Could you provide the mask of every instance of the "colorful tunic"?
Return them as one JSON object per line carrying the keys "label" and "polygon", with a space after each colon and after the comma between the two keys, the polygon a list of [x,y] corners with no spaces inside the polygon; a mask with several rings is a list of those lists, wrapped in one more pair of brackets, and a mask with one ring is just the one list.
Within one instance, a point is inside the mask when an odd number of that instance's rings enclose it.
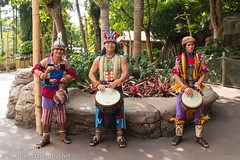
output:
{"label": "colorful tunic", "polygon": [[[59,87],[60,81],[63,76],[68,74],[72,76],[73,78],[77,78],[76,71],[72,68],[70,68],[66,70],[65,66],[67,61],[63,59],[61,63],[57,65],[55,64],[54,63],[52,55],[51,57],[48,57],[48,63],[47,67],[53,67],[53,70],[48,74],[48,78],[42,81],[41,80],[42,88],[42,109],[43,107],[41,121],[43,124],[50,125],[53,112],[53,109],[56,108],[57,118],[57,122],[60,123],[65,123],[66,119],[65,104],[57,106],[53,99],[53,96],[58,89]],[[32,70],[32,73],[34,73],[36,69],[45,72],[47,68],[46,68],[39,63],[34,66]]]}
{"label": "colorful tunic", "polygon": [[[194,89],[194,85],[198,80],[201,76],[203,72],[207,72],[209,71],[205,64],[203,62],[202,64],[203,57],[199,54],[188,54],[182,53],[176,57],[176,59],[179,63],[181,66],[181,68],[177,68],[175,67],[170,71],[174,74],[178,74],[181,78],[183,83]],[[177,83],[171,87],[174,90],[180,94],[177,94],[176,113],[176,118],[180,119],[185,120],[186,116],[186,111],[182,106],[181,100],[182,96],[182,90],[181,86]],[[194,122],[197,123],[199,122],[197,121],[203,117],[203,112],[204,108],[202,105],[198,110],[193,113],[194,115]],[[199,87],[204,88],[203,84]]]}
{"label": "colorful tunic", "polygon": [[[58,90],[61,78],[63,78],[63,76],[68,74],[72,76],[74,78],[78,78],[74,69],[70,67],[67,71],[65,67],[66,61],[64,58],[61,63],[57,65],[53,63],[53,58],[52,56],[48,57],[48,66],[46,67],[53,67],[53,70],[48,74],[48,78],[44,79],[46,80],[41,81],[42,87],[42,93],[41,91],[42,96],[48,99],[50,99],[52,100],[55,93]],[[43,72],[45,72],[47,68],[46,68],[39,63],[34,66],[32,70],[32,74],[37,69]],[[52,108],[56,106],[51,106],[47,104],[51,104],[50,102],[42,107],[47,108]]]}
{"label": "colorful tunic", "polygon": [[[181,66],[181,68],[174,67],[171,71],[174,74],[178,74],[181,78],[183,83],[187,85],[192,88],[194,87],[194,83],[198,81],[203,72],[208,72],[209,70],[206,66],[206,65],[202,63],[203,58],[202,55],[198,54],[187,54],[183,53],[177,56],[176,55],[176,60],[178,61]],[[178,93],[181,93],[182,91],[182,90],[181,86],[177,83],[170,88]],[[204,85],[199,86],[203,89],[204,87]]]}
{"label": "colorful tunic", "polygon": [[[122,87],[117,87],[116,89],[118,90],[121,96],[121,104],[122,104],[119,110],[113,114],[106,113],[102,113],[98,108],[96,105],[95,123],[95,127],[97,127],[99,126],[107,128],[120,127],[125,129],[126,127],[126,123],[124,111],[124,107],[123,94]],[[105,83],[114,81],[116,79],[120,78],[121,74],[121,62],[122,56],[116,54],[115,56],[110,59],[104,56],[97,57],[99,58],[100,65],[99,68],[100,76],[100,80],[103,84],[105,81]]]}

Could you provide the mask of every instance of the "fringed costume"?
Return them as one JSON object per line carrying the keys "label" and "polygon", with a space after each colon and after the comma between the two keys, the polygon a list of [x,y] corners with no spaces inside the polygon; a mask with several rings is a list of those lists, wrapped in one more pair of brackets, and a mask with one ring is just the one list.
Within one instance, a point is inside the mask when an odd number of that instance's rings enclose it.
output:
{"label": "fringed costume", "polygon": [[[196,133],[197,140],[196,141],[206,148],[210,146],[202,139],[202,135],[203,125],[208,118],[209,120],[209,117],[203,115],[204,106],[202,105],[196,110],[194,112],[190,111],[189,112],[185,110],[181,103],[182,99],[182,95],[185,89],[187,88],[191,88],[195,90],[194,84],[199,83],[198,81],[201,76],[209,71],[209,69],[208,69],[203,61],[203,56],[194,52],[192,53],[186,53],[184,52],[177,56],[176,57],[176,61],[179,65],[174,67],[171,71],[172,74],[177,74],[180,78],[184,85],[181,85],[176,82],[171,88],[173,90],[177,93],[176,112],[176,117],[169,120],[174,122],[176,126],[176,136],[174,140],[172,141],[172,145],[176,145],[180,143],[182,140],[183,130],[183,126],[185,122],[185,120],[188,120],[189,115],[187,114],[191,113],[190,117],[191,119],[193,115],[195,125]],[[185,37],[182,41],[182,46],[186,45],[186,43],[190,42],[194,42],[195,45],[195,40],[193,37],[187,36],[189,37]],[[205,88],[203,84],[199,84],[201,90]]]}

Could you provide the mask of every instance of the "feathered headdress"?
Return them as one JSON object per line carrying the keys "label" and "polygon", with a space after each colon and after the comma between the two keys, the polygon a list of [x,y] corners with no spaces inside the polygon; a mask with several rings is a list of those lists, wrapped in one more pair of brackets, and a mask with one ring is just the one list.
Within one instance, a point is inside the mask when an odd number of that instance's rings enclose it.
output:
{"label": "feathered headdress", "polygon": [[113,42],[117,43],[118,33],[116,31],[110,30],[106,30],[103,35],[104,39],[104,44],[107,42]]}
{"label": "feathered headdress", "polygon": [[54,47],[58,47],[58,48],[62,47],[65,48],[65,45],[63,41],[62,40],[62,34],[60,31],[57,36],[57,38],[53,43],[52,49],[54,49]]}

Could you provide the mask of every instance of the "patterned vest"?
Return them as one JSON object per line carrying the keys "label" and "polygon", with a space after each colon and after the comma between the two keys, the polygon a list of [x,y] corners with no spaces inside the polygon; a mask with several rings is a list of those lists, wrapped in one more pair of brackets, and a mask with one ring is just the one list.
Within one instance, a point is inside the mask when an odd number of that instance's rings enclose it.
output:
{"label": "patterned vest", "polygon": [[121,77],[121,61],[122,55],[115,54],[115,56],[111,58],[108,58],[105,56],[104,55],[100,57],[99,64],[100,80],[101,81],[111,82],[112,81]]}

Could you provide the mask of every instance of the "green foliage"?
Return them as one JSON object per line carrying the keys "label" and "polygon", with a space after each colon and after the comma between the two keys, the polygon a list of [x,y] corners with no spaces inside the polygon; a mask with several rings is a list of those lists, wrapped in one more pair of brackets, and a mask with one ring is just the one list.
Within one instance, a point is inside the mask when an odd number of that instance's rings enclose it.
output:
{"label": "green foliage", "polygon": [[208,72],[206,81],[210,83],[214,82],[215,83],[219,83],[221,82],[222,68],[220,67],[221,63],[221,61],[220,60],[224,51],[226,57],[230,57],[235,55],[239,55],[240,53],[237,49],[231,46],[227,45],[219,45],[222,43],[222,39],[214,39],[212,45],[211,45],[203,47],[198,47],[197,51],[195,52],[203,54],[206,56],[204,58],[207,65],[209,69],[209,74]]}
{"label": "green foliage", "polygon": [[223,5],[224,11],[226,14],[239,13],[240,13],[240,1],[238,0],[229,0],[227,1],[223,1]]}
{"label": "green foliage", "polygon": [[76,82],[72,82],[69,86],[81,88],[86,88],[90,86],[91,82],[89,78],[88,77],[89,72],[93,62],[96,56],[95,54],[91,54],[82,53],[78,54],[71,54],[69,61],[72,67],[76,70],[78,78],[77,79],[77,84]]}
{"label": "green foliage", "polygon": [[223,52],[225,52],[226,56],[229,57],[236,55],[240,54],[239,53],[239,49],[238,51],[237,48],[235,48],[229,45],[221,45],[222,41],[222,39],[214,39],[212,45],[202,47],[198,47],[197,52],[202,54],[209,55],[211,59],[212,58],[216,58],[221,57]]}
{"label": "green foliage", "polygon": [[134,21],[133,16],[134,18],[134,3],[133,1],[123,0],[113,0],[115,1],[111,1],[109,8],[110,12],[109,11],[110,25],[111,27],[116,30],[120,33],[124,30],[133,30]]}
{"label": "green foliage", "polygon": [[1,0],[0,2],[0,6],[3,7],[9,3],[9,0]]}
{"label": "green foliage", "polygon": [[32,41],[24,41],[26,42],[22,42],[19,49],[21,57],[23,55],[28,55],[32,53]]}
{"label": "green foliage", "polygon": [[21,32],[20,39],[23,41],[27,41],[32,40],[32,15],[31,2],[27,2],[29,3],[25,3],[19,6],[20,10],[19,8],[20,16],[20,26]]}
{"label": "green foliage", "polygon": [[168,37],[172,37],[172,38],[176,37],[177,33],[176,29],[175,31],[176,26],[178,23],[178,21],[173,19],[179,14],[181,14],[185,11],[185,5],[183,2],[179,1],[171,1],[169,2],[163,2],[159,5],[156,13],[153,17],[153,22],[155,22],[152,26],[151,31],[156,38],[161,39],[167,39]]}
{"label": "green foliage", "polygon": [[[171,65],[172,62],[168,61],[161,63],[159,59],[158,59],[153,63],[150,64],[148,61],[148,57],[146,52],[142,52],[141,56],[136,57],[134,58],[129,56],[126,58],[127,60],[130,76],[134,77],[133,78],[142,80],[150,77],[154,74],[159,76],[168,75],[170,71]],[[136,67],[136,64],[139,64],[139,67]]]}
{"label": "green foliage", "polygon": [[[209,2],[204,1],[200,0],[198,1],[180,0],[176,0],[174,1],[170,1],[162,2],[158,5],[156,13],[153,17],[153,24],[151,28],[151,31],[155,37],[155,38],[160,39],[170,39],[173,41],[187,34],[189,34],[189,30],[187,22],[185,17],[180,18],[176,18],[177,16],[183,14],[185,11],[188,15],[189,13],[188,17],[190,22],[190,26],[193,34],[197,33],[198,32],[203,29],[206,25],[206,23],[209,19]],[[178,25],[179,27],[179,23],[182,27],[179,31]]]}
{"label": "green foliage", "polygon": [[68,44],[74,46],[80,46],[82,43],[82,39],[78,37],[80,37],[80,31],[79,26],[74,25],[76,24],[71,24],[69,25],[65,25],[66,31],[68,34],[67,33]]}

